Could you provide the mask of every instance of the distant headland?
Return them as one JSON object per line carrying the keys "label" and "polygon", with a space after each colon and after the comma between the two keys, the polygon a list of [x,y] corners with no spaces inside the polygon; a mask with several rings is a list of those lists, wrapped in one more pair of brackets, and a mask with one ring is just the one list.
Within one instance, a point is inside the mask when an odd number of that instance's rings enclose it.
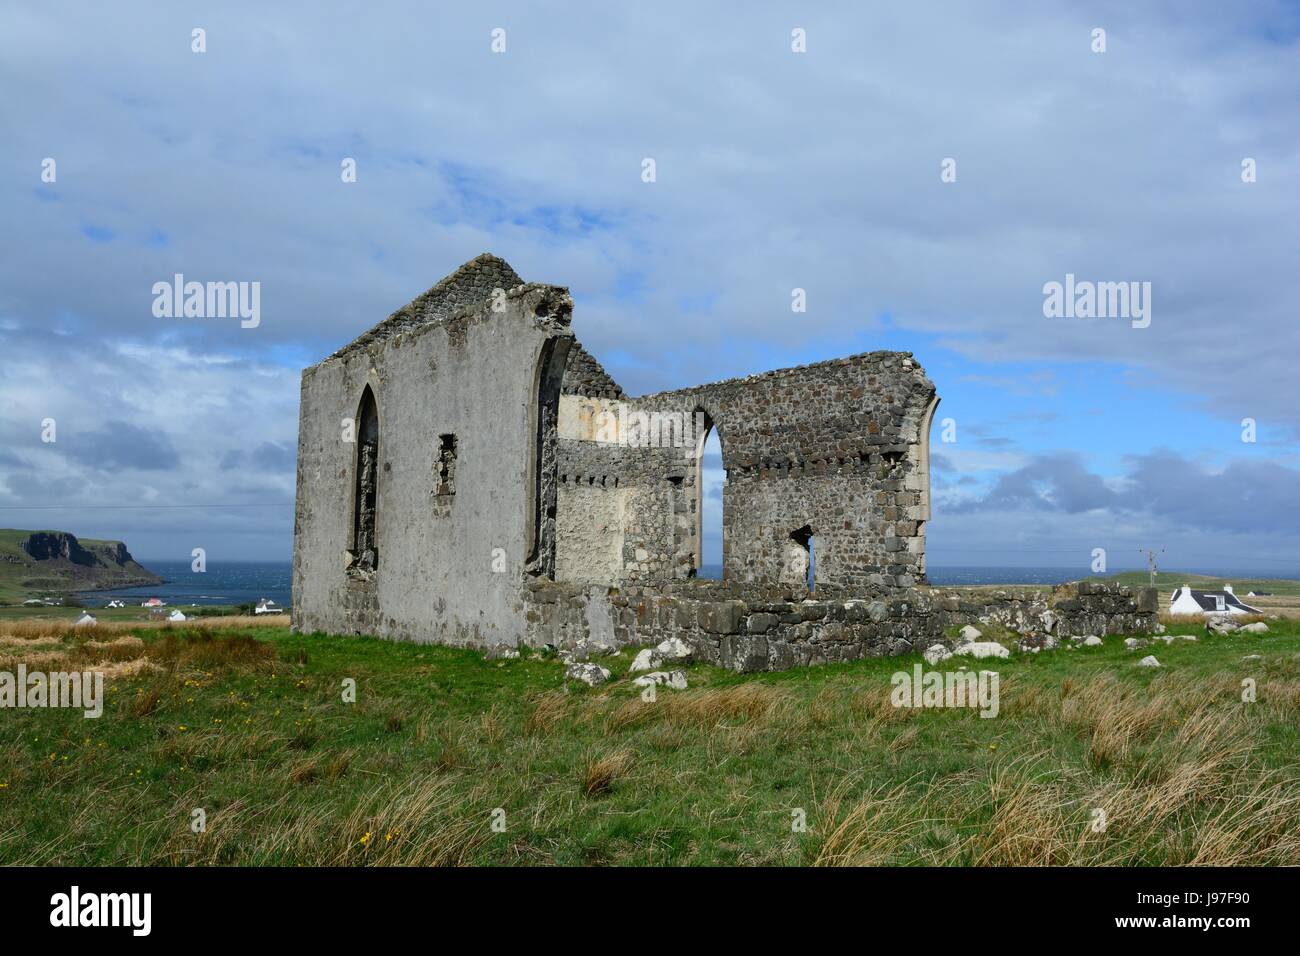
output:
{"label": "distant headland", "polygon": [[162,583],[162,578],[137,563],[121,541],[78,538],[66,531],[0,529],[0,603],[14,603],[45,594],[100,590]]}

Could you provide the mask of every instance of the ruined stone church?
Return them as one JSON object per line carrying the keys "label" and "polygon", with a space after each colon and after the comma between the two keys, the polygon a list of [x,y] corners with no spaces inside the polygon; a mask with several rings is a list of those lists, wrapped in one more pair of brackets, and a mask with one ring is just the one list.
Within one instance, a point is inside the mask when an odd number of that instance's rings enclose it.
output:
{"label": "ruined stone church", "polygon": [[[629,397],[572,334],[572,299],[563,287],[525,282],[500,258],[481,255],[302,375],[293,584],[293,625],[298,632],[348,633],[473,647],[494,653],[526,645],[579,653],[682,638],[701,660],[745,671],[899,654],[945,642],[944,627],[990,620],[1023,633],[1030,651],[1069,635],[1147,632],[1156,626],[1155,592],[1087,582],[1043,592],[938,591],[925,586],[925,527],[930,517],[929,432],[938,400],[934,386],[908,352],[874,352],[636,398]],[[723,580],[700,578],[704,440],[717,430],[723,466]]]}
{"label": "ruined stone church", "polygon": [[[879,351],[640,397],[629,397],[573,335],[568,289],[523,281],[501,258],[481,255],[302,375],[293,582],[294,626],[298,631],[357,634],[494,649],[528,646],[617,647],[679,636],[694,644],[701,658],[746,671],[906,651],[941,630],[925,593],[925,525],[930,516],[929,431],[938,400],[934,386],[909,353]],[[706,436],[716,429],[724,470],[722,581],[701,579],[702,457]]]}

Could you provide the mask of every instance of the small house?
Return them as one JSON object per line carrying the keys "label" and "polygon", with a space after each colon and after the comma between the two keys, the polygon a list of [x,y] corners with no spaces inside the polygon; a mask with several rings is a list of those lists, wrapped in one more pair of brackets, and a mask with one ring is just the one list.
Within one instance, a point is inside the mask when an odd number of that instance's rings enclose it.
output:
{"label": "small house", "polygon": [[1173,615],[1218,614],[1241,615],[1258,615],[1264,613],[1257,608],[1243,603],[1236,597],[1230,584],[1225,584],[1221,591],[1208,591],[1194,590],[1185,585],[1175,590],[1171,598],[1169,613]]}

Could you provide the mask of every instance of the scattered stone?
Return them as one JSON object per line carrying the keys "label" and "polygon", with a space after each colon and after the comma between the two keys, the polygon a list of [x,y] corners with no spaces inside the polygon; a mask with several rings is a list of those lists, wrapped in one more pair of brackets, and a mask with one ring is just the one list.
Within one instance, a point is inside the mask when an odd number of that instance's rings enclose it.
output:
{"label": "scattered stone", "polygon": [[610,679],[611,674],[609,670],[594,663],[578,662],[571,662],[566,668],[566,677],[583,683],[594,688]]}
{"label": "scattered stone", "polygon": [[1240,629],[1240,625],[1230,619],[1226,616],[1213,616],[1207,619],[1207,631],[1211,634],[1222,636],[1232,633]]}
{"label": "scattered stone", "polygon": [[1161,666],[1156,657],[1152,655],[1148,655],[1140,660],[1137,666],[1146,667],[1159,667]]}
{"label": "scattered stone", "polygon": [[1001,644],[994,642],[974,642],[965,644],[956,649],[954,654],[964,656],[970,656],[980,659],[991,657],[1006,658],[1010,656],[1010,651]]}
{"label": "scattered stone", "polygon": [[1043,650],[1051,650],[1059,647],[1059,641],[1054,636],[1044,633],[1031,633],[1022,637],[1016,644],[1016,650],[1026,653],[1037,653]]}
{"label": "scattered stone", "polygon": [[1154,629],[1154,634],[1164,634],[1167,629],[1163,623],[1157,622]]}
{"label": "scattered stone", "polygon": [[629,668],[629,672],[650,671],[666,665],[690,663],[694,658],[694,650],[690,644],[679,638],[673,637],[665,640],[653,648],[647,648],[638,652]]}
{"label": "scattered stone", "polygon": [[694,658],[694,649],[681,638],[673,637],[665,640],[656,646],[654,650],[657,652],[662,663],[688,663]]}
{"label": "scattered stone", "polygon": [[1247,655],[1242,658],[1243,661],[1250,661],[1263,660],[1262,655],[1256,654],[1250,654],[1252,655]]}
{"label": "scattered stone", "polygon": [[1250,624],[1242,626],[1240,629],[1242,632],[1255,634],[1266,633],[1270,630],[1264,622],[1255,622]]}
{"label": "scattered stone", "polygon": [[969,643],[977,641],[982,636],[982,632],[970,625],[964,625],[961,629],[958,635],[959,640],[963,643]]}
{"label": "scattered stone", "polygon": [[1095,646],[1102,646],[1104,642],[1101,637],[1094,635],[1088,635],[1082,640],[1082,645],[1090,647]]}
{"label": "scattered stone", "polygon": [[650,671],[659,666],[663,663],[659,656],[657,649],[653,648],[647,648],[638,652],[629,669],[629,672]]}
{"label": "scattered stone", "polygon": [[1132,638],[1126,638],[1124,643],[1127,650],[1136,650],[1148,646],[1150,642],[1144,639]]}
{"label": "scattered stone", "polygon": [[681,671],[666,672],[662,671],[657,671],[633,679],[633,685],[644,687],[653,685],[664,686],[677,690],[686,690],[688,685],[686,675]]}
{"label": "scattered stone", "polygon": [[493,645],[487,649],[484,655],[486,660],[515,659],[520,657],[520,652],[517,648],[504,645]]}
{"label": "scattered stone", "polygon": [[933,666],[952,657],[954,653],[942,644],[934,644],[927,648],[923,653],[923,657],[927,663]]}

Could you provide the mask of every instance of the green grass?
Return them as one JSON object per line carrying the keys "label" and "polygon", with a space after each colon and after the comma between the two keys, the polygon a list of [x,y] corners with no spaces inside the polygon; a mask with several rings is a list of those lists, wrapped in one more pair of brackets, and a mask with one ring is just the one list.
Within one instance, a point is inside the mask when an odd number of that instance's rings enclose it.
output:
{"label": "green grass", "polygon": [[[1046,652],[972,664],[1001,673],[1001,716],[983,720],[970,710],[899,710],[889,705],[890,675],[915,665],[917,656],[744,676],[704,666],[688,667],[691,689],[644,702],[623,675],[633,652],[601,660],[617,677],[600,689],[565,684],[561,662],[537,656],[489,662],[474,652],[361,638],[293,635],[285,628],[138,630],[147,645],[94,650],[82,634],[61,645],[77,660],[148,656],[160,670],[110,680],[104,717],[90,721],[71,711],[0,711],[0,864],[675,864],[1300,863],[1300,622],[1271,622],[1269,635],[1210,638],[1194,623],[1170,628],[1202,639],[1128,652],[1116,636],[1100,648]],[[1242,703],[1241,680],[1256,680],[1258,701]],[[194,809],[207,812],[206,833],[190,829]],[[1155,671],[1134,666],[1150,652],[1165,666]],[[1090,827],[1096,807],[1108,813],[1104,833]],[[356,681],[356,703],[341,700],[346,679]],[[797,812],[807,818],[806,832],[791,827]]]}

